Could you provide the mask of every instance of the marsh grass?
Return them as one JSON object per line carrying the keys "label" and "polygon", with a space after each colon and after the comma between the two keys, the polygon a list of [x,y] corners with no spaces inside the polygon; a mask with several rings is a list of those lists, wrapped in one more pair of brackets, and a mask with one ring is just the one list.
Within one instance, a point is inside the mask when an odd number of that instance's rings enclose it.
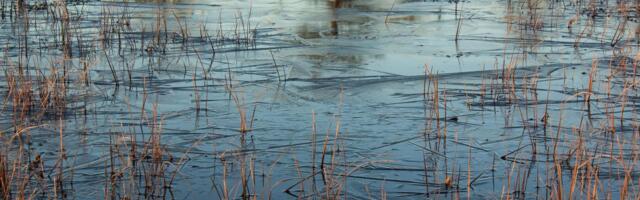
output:
{"label": "marsh grass", "polygon": [[[348,199],[354,195],[354,186],[363,182],[367,197],[377,199],[398,198],[404,195],[433,198],[469,199],[487,195],[504,199],[546,198],[553,199],[634,199],[640,195],[635,187],[639,154],[637,114],[637,50],[629,27],[639,7],[637,2],[562,1],[564,9],[577,9],[574,13],[558,20],[545,12],[560,10],[558,1],[527,0],[509,3],[505,20],[507,33],[503,42],[521,45],[516,53],[507,52],[507,43],[492,68],[470,76],[442,74],[433,66],[425,65],[424,74],[413,77],[379,76],[375,83],[419,81],[421,86],[401,88],[416,92],[402,97],[417,102],[416,110],[421,109],[420,127],[406,134],[411,138],[394,141],[383,141],[380,147],[361,147],[349,126],[358,126],[343,109],[369,105],[349,105],[345,100],[345,91],[358,93],[358,77],[303,79],[286,69],[287,56],[275,56],[271,48],[258,47],[259,31],[251,1],[246,15],[237,10],[223,28],[222,11],[216,30],[209,30],[206,24],[195,24],[172,8],[154,7],[150,19],[146,21],[133,17],[134,7],[100,4],[99,14],[89,16],[71,2],[57,1],[47,4],[47,10],[29,10],[29,1],[1,1],[2,19],[8,23],[16,41],[8,42],[2,58],[3,81],[2,130],[0,134],[0,195],[3,199],[74,198],[74,190],[84,190],[83,185],[75,184],[76,170],[87,169],[74,165],[76,147],[73,141],[79,133],[71,125],[87,118],[97,119],[100,102],[124,100],[126,107],[123,117],[104,117],[114,123],[104,133],[92,132],[92,136],[105,138],[87,143],[106,149],[100,158],[90,162],[100,167],[101,196],[107,199],[174,198],[191,174],[184,168],[190,160],[202,159],[214,164],[205,167],[211,174],[211,189],[219,199],[268,199],[280,192],[298,199]],[[274,110],[272,106],[257,107],[263,103],[250,87],[270,88],[276,81],[278,90],[286,93],[279,98],[303,99],[290,94],[283,82],[295,87],[304,82],[320,93],[327,83],[339,93],[334,114],[324,116],[311,110],[309,128],[290,132],[304,132],[303,139],[292,137],[301,143],[263,147],[255,144],[265,137],[263,127],[286,131],[290,125],[283,122],[272,128],[260,114]],[[171,133],[172,105],[160,103],[162,92],[184,90],[191,94],[196,118],[204,111],[217,116],[208,96],[223,92],[234,111],[233,123],[206,126],[206,136],[190,141]],[[594,57],[585,66],[564,66],[543,72],[548,66],[526,66],[531,56],[528,52],[547,47],[549,40],[539,36],[561,25],[564,32],[565,20],[569,46],[578,47],[604,43],[600,50],[610,52],[610,57]],[[392,145],[407,144],[421,155],[411,162],[418,168],[394,165],[398,161],[384,159]],[[473,24],[474,17],[464,18],[474,10],[455,0],[455,43],[465,43],[467,24]],[[266,73],[243,65],[227,56],[244,51],[264,55]],[[506,132],[495,140],[477,141],[466,126],[481,127],[487,122]],[[497,194],[483,193],[490,179],[499,179]],[[370,173],[374,171],[388,171],[411,174],[398,178]],[[405,192],[393,184],[410,184],[421,189]],[[390,15],[397,13],[395,0],[383,18],[386,25]],[[50,140],[54,147],[34,145],[34,141]],[[494,149],[490,142],[508,142],[503,149]],[[86,17],[93,17],[94,29],[81,29],[87,25]],[[258,81],[241,77],[249,75],[267,77]],[[171,83],[191,82],[186,86],[169,88]],[[36,51],[33,43],[42,40],[39,46],[49,49]],[[519,134],[510,130],[523,130],[516,139],[505,137]],[[166,78],[165,74],[180,75],[185,78]],[[288,136],[275,131],[279,141]],[[207,141],[214,148],[202,148]],[[225,53],[226,61],[215,55]],[[461,107],[471,114],[460,114]],[[492,165],[475,167],[480,162]],[[493,161],[483,161],[488,154]],[[265,158],[265,153],[278,158]]]}

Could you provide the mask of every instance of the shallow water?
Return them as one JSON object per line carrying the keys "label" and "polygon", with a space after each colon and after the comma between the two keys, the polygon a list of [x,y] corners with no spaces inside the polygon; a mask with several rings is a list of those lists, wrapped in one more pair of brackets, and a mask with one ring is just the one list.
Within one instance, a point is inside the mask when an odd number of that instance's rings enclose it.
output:
{"label": "shallow water", "polygon": [[[55,19],[61,7],[50,5],[47,10],[33,10],[5,18],[0,25],[3,75],[2,141],[6,144],[3,153],[11,161],[30,163],[40,153],[45,173],[44,178],[30,177],[27,188],[36,198],[54,197],[58,192],[69,198],[171,198],[179,199],[272,198],[277,199],[312,198],[379,199],[384,198],[516,198],[531,199],[555,197],[561,187],[565,197],[587,198],[591,181],[598,177],[596,197],[621,196],[623,186],[637,187],[637,183],[624,181],[625,175],[634,180],[638,178],[637,164],[635,59],[637,46],[635,10],[622,15],[615,3],[596,2],[596,16],[590,18],[589,2],[523,1],[469,1],[465,2],[386,0],[333,2],[320,0],[192,1],[111,1],[67,2],[71,18],[67,25]],[[21,112],[11,80],[15,78],[32,84],[35,104],[27,111]],[[43,89],[51,86],[53,91],[63,91],[61,105],[41,109]],[[591,174],[579,186],[570,194],[572,174]],[[612,46],[617,27],[624,27],[624,36]],[[63,141],[65,159],[60,159],[60,133]],[[53,181],[61,174],[63,178],[62,189]],[[243,117],[249,131],[240,131]],[[638,197],[637,190],[623,197]],[[29,126],[25,134],[15,132]],[[68,48],[62,41],[71,39]],[[588,91],[590,76],[594,83]],[[60,32],[67,28],[69,37]],[[589,104],[583,99],[590,93]]]}

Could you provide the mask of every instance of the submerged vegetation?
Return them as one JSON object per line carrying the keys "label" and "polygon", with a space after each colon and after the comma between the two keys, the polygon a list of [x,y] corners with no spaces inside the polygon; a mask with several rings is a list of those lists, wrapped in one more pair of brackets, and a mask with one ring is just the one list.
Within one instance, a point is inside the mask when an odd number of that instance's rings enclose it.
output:
{"label": "submerged vegetation", "polygon": [[68,1],[2,0],[0,6],[0,83],[0,198],[7,199],[364,199],[428,198],[439,199],[638,199],[640,195],[640,125],[638,121],[640,42],[639,1],[574,0],[422,1],[407,0],[224,1],[212,3],[197,1]]}

